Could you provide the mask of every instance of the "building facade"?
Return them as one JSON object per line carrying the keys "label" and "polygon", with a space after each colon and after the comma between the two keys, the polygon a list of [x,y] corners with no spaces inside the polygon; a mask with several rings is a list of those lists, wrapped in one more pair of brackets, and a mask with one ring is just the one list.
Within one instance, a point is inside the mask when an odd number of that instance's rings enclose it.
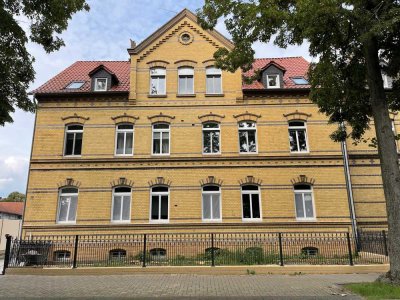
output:
{"label": "building facade", "polygon": [[[128,49],[129,61],[76,62],[33,92],[38,101],[22,236],[57,234],[173,232],[201,232],[352,231],[351,207],[353,202],[356,223],[359,228],[382,229],[387,226],[384,197],[377,151],[366,144],[353,145],[351,141],[347,142],[350,181],[346,182],[345,163],[341,144],[333,142],[329,136],[335,128],[309,99],[309,87],[306,76],[309,63],[301,57],[256,59],[250,72],[259,71],[259,78],[251,84],[243,84],[241,71],[230,73],[214,68],[213,53],[220,47],[231,49],[235,46],[218,32],[204,30],[197,24],[195,15],[185,9],[143,42]],[[393,113],[394,130],[399,130],[399,116]],[[373,130],[367,134],[373,138]]]}

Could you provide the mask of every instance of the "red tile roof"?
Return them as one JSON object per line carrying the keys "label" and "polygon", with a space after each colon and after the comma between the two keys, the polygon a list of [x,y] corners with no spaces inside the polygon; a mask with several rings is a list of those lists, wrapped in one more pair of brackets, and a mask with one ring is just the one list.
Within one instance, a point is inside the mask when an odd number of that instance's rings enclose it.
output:
{"label": "red tile roof", "polygon": [[[255,59],[253,64],[253,68],[244,74],[244,76],[249,76],[254,75],[254,70],[260,70],[272,62],[276,65],[276,64],[283,67],[286,70],[283,77],[284,84],[283,89],[302,88],[309,88],[309,85],[296,85],[290,78],[297,77],[306,77],[307,72],[309,67],[309,63],[302,57],[285,57],[283,58],[261,58]],[[260,81],[255,81],[250,84],[243,83],[242,88],[245,90],[264,90],[265,88]]]}
{"label": "red tile roof", "polygon": [[[91,92],[91,82],[89,74],[92,71],[102,65],[108,70],[115,74],[119,81],[117,85],[113,85],[109,91],[129,91],[129,79],[130,61],[77,61],[54,77],[38,88],[32,91],[32,93],[66,93],[87,92]],[[74,81],[84,81],[84,85],[78,89],[66,89],[64,88]]]}
{"label": "red tile roof", "polygon": [[24,207],[24,202],[6,202],[0,201],[0,212],[5,213],[11,214],[20,215],[22,216]]}

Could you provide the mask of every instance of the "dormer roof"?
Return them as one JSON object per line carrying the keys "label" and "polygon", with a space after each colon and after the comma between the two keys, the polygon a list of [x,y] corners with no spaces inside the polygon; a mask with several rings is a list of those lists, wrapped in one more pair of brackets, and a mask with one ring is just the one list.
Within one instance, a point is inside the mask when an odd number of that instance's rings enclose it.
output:
{"label": "dormer roof", "polygon": [[118,78],[114,72],[108,68],[103,64],[100,64],[100,65],[96,67],[91,71],[89,72],[89,76],[91,77],[101,70],[103,70],[109,74],[110,74],[114,82],[114,84],[117,84],[119,82]]}

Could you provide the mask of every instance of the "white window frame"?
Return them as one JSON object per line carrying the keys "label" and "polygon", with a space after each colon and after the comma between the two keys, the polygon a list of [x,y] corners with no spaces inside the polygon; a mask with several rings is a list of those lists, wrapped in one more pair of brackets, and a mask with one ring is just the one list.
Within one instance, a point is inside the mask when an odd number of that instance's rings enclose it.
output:
{"label": "white window frame", "polygon": [[[154,96],[160,95],[162,96],[166,95],[167,83],[166,78],[167,80],[167,73],[165,68],[161,67],[155,67],[150,69],[150,74],[149,91],[149,95]],[[158,78],[158,80],[162,78],[164,79],[164,89],[163,93],[159,93],[153,94],[152,91],[152,81],[153,77]],[[153,71],[159,71],[157,70],[161,70],[163,71],[162,73],[164,74],[152,74]]]}
{"label": "white window frame", "polygon": [[[71,255],[72,255],[71,251],[65,250],[56,250],[55,252],[54,250],[53,256],[54,254],[55,258],[54,260],[58,262],[63,262],[70,261],[71,259]],[[59,254],[63,253],[63,257],[59,258],[58,255]],[[69,257],[66,257],[66,254],[69,253]]]}
{"label": "white window frame", "polygon": [[[239,150],[239,154],[250,155],[258,154],[258,147],[257,128],[257,123],[253,121],[242,121],[238,123],[238,136]],[[243,152],[241,151],[240,138],[240,131],[248,131],[250,130],[254,130],[255,132],[255,147],[257,149],[253,152],[247,151],[249,152]],[[255,124],[255,127],[253,128],[241,128],[240,125],[242,123],[251,123]],[[249,145],[249,143],[248,134],[246,135],[247,145]]]}
{"label": "white window frame", "polygon": [[[94,92],[95,91],[107,91],[108,83],[108,78],[104,77],[98,77],[100,78],[95,78]],[[98,89],[97,86],[97,81],[99,80],[105,80],[105,89]]]}
{"label": "white window frame", "polygon": [[[221,154],[221,128],[220,123],[216,122],[206,122],[202,124],[202,154],[205,155],[216,155]],[[204,152],[204,133],[208,131],[218,131],[219,133],[219,151],[217,152],[210,152],[211,153]],[[217,124],[218,126],[218,128],[207,128],[203,127],[207,124]],[[212,138],[211,140],[211,151],[212,151]]]}
{"label": "white window frame", "polygon": [[[194,95],[195,93],[195,87],[194,83],[195,78],[194,73],[194,69],[193,67],[189,67],[185,66],[186,67],[182,67],[178,68],[178,95]],[[180,77],[183,76],[192,76],[193,80],[193,88],[192,93],[180,93]],[[187,70],[191,70],[192,71],[191,74],[185,74],[185,70],[186,72]]]}
{"label": "white window frame", "polygon": [[390,88],[389,87],[389,82],[388,75],[383,73],[382,72],[383,87],[386,89]]}
{"label": "white window frame", "polygon": [[[166,156],[170,155],[171,141],[171,126],[169,123],[165,123],[161,122],[160,123],[156,123],[152,124],[152,137],[151,150],[151,154],[154,156]],[[168,149],[168,153],[154,153],[154,133],[156,133],[156,132],[160,133],[160,152],[162,152],[162,138],[163,134],[161,133],[168,133],[168,138],[169,142]],[[160,124],[168,125],[168,129],[163,128],[161,129],[155,129],[154,126],[158,125],[162,125]]]}
{"label": "white window frame", "polygon": [[[303,120],[291,120],[288,124],[288,129],[289,147],[290,153],[295,154],[301,154],[308,153],[310,152],[310,148],[308,138],[307,122]],[[306,150],[301,151],[300,149],[299,142],[298,134],[298,130],[304,130],[305,134]],[[290,130],[296,130],[296,143],[297,141],[298,150],[294,151],[291,150],[290,141]],[[293,126],[289,125],[293,122],[301,122],[305,125],[301,126]]]}
{"label": "white window frame", "polygon": [[[134,128],[135,130],[134,124],[130,123],[120,123],[116,125],[115,142],[115,150],[114,155],[117,156],[133,156],[134,152]],[[117,153],[118,133],[123,133],[124,135],[124,144],[123,149],[124,153],[120,154]],[[126,137],[128,133],[132,133],[132,153],[125,153],[126,149]],[[120,124],[121,125],[129,125],[133,126],[132,129],[119,129]]]}
{"label": "white window frame", "polygon": [[[149,222],[152,223],[169,223],[170,215],[170,187],[167,187],[168,191],[166,192],[153,192],[153,188],[158,187],[166,187],[164,186],[152,186],[150,189],[150,203],[149,208],[150,206],[149,215]],[[165,195],[168,197],[168,218],[166,219],[160,219],[161,213],[161,196]],[[159,212],[158,219],[152,219],[152,197],[154,196],[158,196],[159,200]]]}
{"label": "white window frame", "polygon": [[[201,211],[202,217],[202,221],[205,222],[222,222],[222,196],[221,187],[219,186],[218,185],[219,191],[204,191],[204,187],[209,186],[216,186],[214,185],[207,185],[202,187],[201,200],[201,206],[202,210]],[[205,219],[204,216],[204,200],[203,195],[218,195],[219,197],[219,207],[220,217],[218,218],[213,218],[212,205],[211,206],[211,212],[212,218],[208,219]]]}
{"label": "white window frame", "polygon": [[[211,95],[218,95],[223,94],[222,74],[222,70],[212,66],[206,68],[206,94]],[[219,74],[220,82],[220,93],[210,93],[207,91],[208,85],[207,87],[207,82],[208,76],[218,76]]]}
{"label": "white window frame", "polygon": [[[56,220],[57,224],[76,224],[78,209],[79,193],[79,189],[74,187],[64,187],[59,190],[58,196],[57,215],[57,216]],[[61,198],[62,196],[66,197],[71,196],[69,197],[76,196],[77,198],[77,203],[76,207],[75,218],[73,221],[69,221],[70,207],[71,202],[69,202],[66,219],[66,221],[60,221],[59,219],[61,206],[60,204]],[[67,188],[73,188],[77,190],[77,192],[75,193],[63,193],[62,191]]]}
{"label": "white window frame", "polygon": [[[242,221],[245,222],[262,222],[262,203],[260,186],[257,186],[258,188],[258,190],[243,190],[243,187],[246,186],[255,186],[257,185],[251,184],[246,184],[241,187],[241,203],[242,217]],[[243,196],[243,195],[245,194],[249,194],[250,196],[250,202],[251,216],[253,215],[253,211],[251,203],[253,194],[258,194],[259,198],[259,202],[260,216],[259,218],[252,218],[254,217],[248,218],[244,218]]]}
{"label": "white window frame", "polygon": [[[278,74],[267,74],[266,76],[267,84],[267,88],[271,89],[275,89],[276,87],[276,89],[280,88],[280,75]],[[269,83],[269,77],[272,76],[270,77],[275,76],[277,77],[277,85],[275,86],[271,86]]]}
{"label": "white window frame", "polygon": [[[302,190],[296,190],[294,185],[294,188],[293,186],[294,196],[295,215],[297,221],[316,221],[317,219],[316,215],[315,202],[313,190],[313,186],[309,185],[310,189]],[[303,207],[304,215],[306,214],[305,205],[304,194],[307,193],[311,194],[312,203],[313,213],[313,217],[298,217],[297,214],[296,198],[296,194],[301,194],[302,196],[302,203]]]}
{"label": "white window frame", "polygon": [[[81,157],[83,148],[83,136],[84,126],[81,124],[69,124],[65,126],[64,140],[63,157]],[[82,133],[82,143],[81,154],[78,155],[72,154],[70,155],[66,154],[67,141],[67,137],[68,133],[72,133],[74,134],[73,145],[73,153],[75,152],[76,133]],[[68,129],[69,126],[82,126],[82,129],[76,130],[72,129]]]}
{"label": "white window frame", "polygon": [[[131,189],[131,192],[115,192],[115,189],[120,187],[124,187],[126,186],[118,186],[113,188],[112,195],[112,196],[111,217],[111,219],[110,217],[112,223],[130,223],[131,221],[132,200],[132,189],[131,187],[127,187]],[[115,196],[121,196],[122,198],[121,204],[120,219],[118,220],[113,219],[114,204],[115,200]],[[123,197],[125,196],[129,196],[129,219],[127,220],[122,220],[123,210]]]}

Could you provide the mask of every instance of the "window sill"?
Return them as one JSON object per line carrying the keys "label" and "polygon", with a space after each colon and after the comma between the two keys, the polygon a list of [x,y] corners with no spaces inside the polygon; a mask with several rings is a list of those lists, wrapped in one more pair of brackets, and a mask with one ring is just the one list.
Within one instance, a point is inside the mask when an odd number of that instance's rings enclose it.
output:
{"label": "window sill", "polygon": [[239,152],[240,155],[258,155],[258,152]]}
{"label": "window sill", "polygon": [[218,94],[207,94],[206,92],[205,97],[224,97],[225,96],[224,93]]}
{"label": "window sill", "polygon": [[242,218],[242,221],[247,223],[248,222],[252,223],[250,222],[252,222],[256,223],[264,221],[261,219],[254,219],[246,218]]}
{"label": "window sill", "polygon": [[223,153],[219,152],[217,153],[202,153],[202,155],[207,156],[219,156]]}
{"label": "window sill", "polygon": [[83,156],[79,155],[63,155],[63,158],[69,159],[69,158],[73,159],[76,158],[80,158]]}
{"label": "window sill", "polygon": [[306,155],[311,153],[308,151],[304,151],[302,152],[290,152],[291,155]]}
{"label": "window sill", "polygon": [[148,98],[167,98],[167,97],[166,93],[165,95],[154,95],[148,94]]}
{"label": "window sill", "polygon": [[206,219],[202,219],[202,222],[205,223],[222,223],[222,219],[211,219],[213,220]]}
{"label": "window sill", "polygon": [[179,97],[177,98],[182,97],[196,97],[196,94],[176,94],[176,97]]}
{"label": "window sill", "polygon": [[131,222],[131,220],[117,221],[111,220],[111,224],[116,224],[114,225],[123,224],[130,224]]}
{"label": "window sill", "polygon": [[133,154],[114,154],[114,157],[118,158],[119,157],[125,158],[128,157],[133,157]]}
{"label": "window sill", "polygon": [[150,220],[149,223],[152,224],[165,224],[169,223],[169,220]]}
{"label": "window sill", "polygon": [[315,218],[296,218],[296,221],[301,222],[317,222],[317,219]]}
{"label": "window sill", "polygon": [[56,225],[76,225],[76,221],[71,221],[69,222],[57,222]]}

